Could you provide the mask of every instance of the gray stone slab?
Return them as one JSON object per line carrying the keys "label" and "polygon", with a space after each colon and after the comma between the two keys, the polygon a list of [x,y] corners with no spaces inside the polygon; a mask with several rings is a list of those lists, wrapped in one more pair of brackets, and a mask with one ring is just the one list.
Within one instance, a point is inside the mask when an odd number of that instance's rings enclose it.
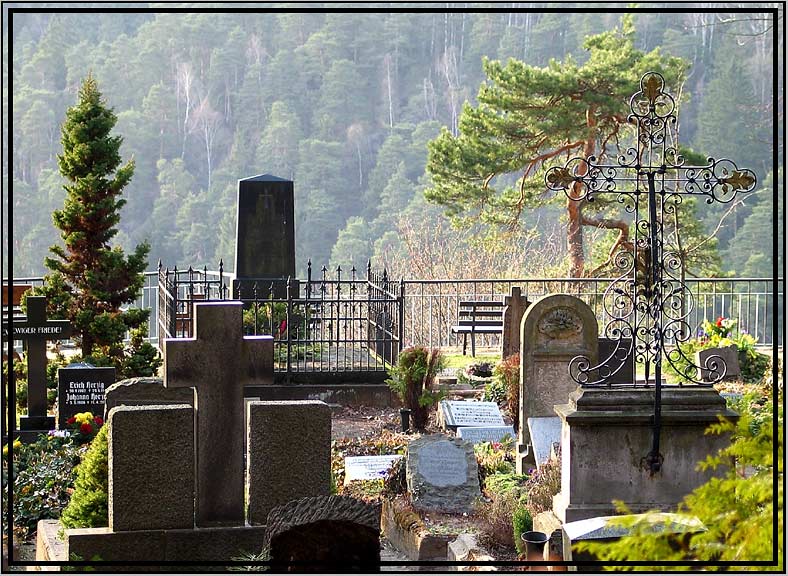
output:
{"label": "gray stone slab", "polygon": [[195,499],[194,460],[194,412],[191,407],[183,405],[167,406],[120,406],[110,410],[108,424],[109,526],[112,531],[121,531],[192,528],[194,524]]}
{"label": "gray stone slab", "polygon": [[[223,301],[199,303],[195,305],[194,338],[165,340],[164,349],[165,387],[170,388],[195,387],[197,420],[197,526],[239,525],[244,523],[244,385],[269,384],[273,383],[273,339],[269,336],[243,336],[242,317],[243,303]],[[295,438],[301,432],[295,427],[286,432],[289,439]]]}
{"label": "gray stone slab", "polygon": [[533,452],[535,461],[538,468],[549,460],[554,443],[560,443],[561,435],[561,419],[557,416],[551,417],[536,417],[528,418],[527,423]]}
{"label": "gray stone slab", "polygon": [[185,404],[194,407],[194,388],[165,388],[163,379],[154,377],[139,377],[118,381],[106,388],[105,393],[105,404],[104,415],[105,419],[112,408],[123,405],[130,406]]}
{"label": "gray stone slab", "polygon": [[319,401],[270,401],[248,403],[248,444],[247,453],[248,509],[247,520],[249,524],[265,524],[269,511],[292,500],[305,497],[328,496],[330,492],[331,474],[331,411],[328,405]]}
{"label": "gray stone slab", "polygon": [[498,405],[494,402],[460,401],[454,401],[444,400],[440,402],[441,418],[444,429],[454,429],[461,426],[465,427],[488,426],[504,426],[505,424]]}
{"label": "gray stone slab", "polygon": [[414,506],[419,509],[459,513],[472,511],[476,500],[480,495],[477,463],[473,450],[473,445],[458,438],[452,438],[442,435],[429,435],[413,441],[408,445],[406,460],[406,476],[407,486]]}
{"label": "gray stone slab", "polygon": [[372,480],[384,478],[388,470],[394,462],[402,458],[403,455],[384,455],[345,457],[345,469],[344,482],[346,484],[354,480]]}
{"label": "gray stone slab", "polygon": [[509,436],[513,441],[515,437],[514,427],[510,426],[490,426],[486,427],[457,427],[457,437],[475,444],[483,442],[500,442],[505,436]]}

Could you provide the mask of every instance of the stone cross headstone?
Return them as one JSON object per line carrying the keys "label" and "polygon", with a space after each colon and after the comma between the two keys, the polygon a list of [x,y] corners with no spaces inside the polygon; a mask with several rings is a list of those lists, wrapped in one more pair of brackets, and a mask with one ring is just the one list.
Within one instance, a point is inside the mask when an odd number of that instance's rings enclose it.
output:
{"label": "stone cross headstone", "polygon": [[96,367],[86,363],[77,363],[58,369],[58,394],[57,425],[59,429],[65,429],[67,420],[75,414],[88,411],[95,416],[103,416],[105,411],[105,390],[115,382],[115,367]]}
{"label": "stone cross headstone", "polygon": [[393,463],[402,458],[402,455],[395,455],[351,456],[344,457],[345,471],[344,482],[347,484],[355,480],[374,480],[383,479]]}
{"label": "stone cross headstone", "polygon": [[414,506],[419,509],[456,513],[471,512],[480,493],[478,474],[478,466],[474,453],[472,444],[459,438],[452,438],[442,435],[430,435],[414,440],[408,445],[406,460],[406,483]]}
{"label": "stone cross headstone", "polygon": [[40,296],[28,296],[27,301],[27,316],[24,322],[13,321],[13,335],[9,334],[7,323],[3,327],[3,337],[26,342],[28,369],[28,393],[27,397],[28,415],[20,417],[20,430],[52,430],[55,426],[54,417],[47,416],[46,367],[47,363],[46,350],[47,341],[68,339],[71,335],[71,324],[66,320],[47,320],[46,297]]}
{"label": "stone cross headstone", "polygon": [[512,286],[510,295],[504,297],[503,323],[502,346],[502,358],[506,358],[520,352],[520,326],[522,318],[526,310],[531,303],[526,297],[521,294],[521,288],[517,286]]}
{"label": "stone cross headstone", "polygon": [[457,401],[441,400],[439,419],[443,428],[453,430],[460,426],[468,427],[485,426],[505,426],[504,421],[497,403],[493,402],[465,401]]}
{"label": "stone cross headstone", "polygon": [[194,338],[165,340],[164,359],[165,383],[166,388],[191,387],[196,388],[197,486],[197,526],[244,524],[244,385],[271,384],[273,380],[273,340],[271,336],[243,336],[242,317],[242,302],[206,302],[195,305]]}
{"label": "stone cross headstone", "polygon": [[[584,356],[590,359],[592,365],[596,363],[598,351],[598,334],[597,321],[591,308],[583,301],[573,296],[562,294],[544,296],[536,300],[527,310],[521,323],[520,415],[519,422],[526,423],[532,417],[554,417],[553,405],[566,403],[570,394],[578,385],[570,375],[570,361],[577,356]],[[525,456],[530,439],[527,425],[520,425],[518,455],[516,459],[517,472],[522,474],[528,467],[523,460],[533,461],[530,456]]]}
{"label": "stone cross headstone", "polygon": [[257,282],[259,298],[267,298],[270,285],[274,283],[275,297],[286,297],[286,281],[288,277],[295,277],[294,202],[293,182],[267,174],[239,180],[235,266],[236,279],[234,283],[233,293],[236,298],[252,298],[253,285]]}
{"label": "stone cross headstone", "polygon": [[514,440],[515,436],[514,428],[511,426],[498,426],[468,427],[463,426],[456,429],[457,437],[475,444],[483,442],[499,442],[507,436]]}

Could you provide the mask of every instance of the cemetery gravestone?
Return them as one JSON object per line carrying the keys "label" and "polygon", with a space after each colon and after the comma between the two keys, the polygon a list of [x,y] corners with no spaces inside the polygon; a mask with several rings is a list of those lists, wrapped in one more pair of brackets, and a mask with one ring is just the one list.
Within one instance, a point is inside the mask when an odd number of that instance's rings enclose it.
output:
{"label": "cemetery gravestone", "polygon": [[[598,353],[600,361],[606,364],[612,370],[618,369],[615,373],[610,375],[606,382],[613,385],[618,384],[632,384],[635,380],[635,372],[634,357],[630,350],[632,343],[632,339],[622,339],[619,347],[616,340],[608,338],[599,338],[599,349]],[[609,358],[608,362],[603,362]]]}
{"label": "cemetery gravestone", "polygon": [[[575,356],[586,356],[594,366],[597,360],[598,346],[597,321],[591,308],[578,298],[569,295],[557,294],[544,296],[536,300],[525,313],[521,327],[520,412],[519,422],[526,423],[529,418],[554,416],[553,405],[566,403],[571,392],[578,387],[569,372],[569,363]],[[527,426],[520,425],[519,442],[516,460],[517,472],[521,473],[528,468],[524,461],[528,457],[530,440]]]}
{"label": "cemetery gravestone", "polygon": [[194,409],[186,405],[170,406],[122,406],[114,408],[109,412],[108,455],[109,491],[108,510],[110,531],[153,530],[189,528],[194,527]]}
{"label": "cemetery gravestone", "polygon": [[402,455],[378,455],[376,456],[367,456],[345,457],[345,472],[344,483],[347,484],[354,480],[374,480],[384,478],[387,472],[396,461],[402,458]]}
{"label": "cemetery gravestone", "polygon": [[527,424],[529,432],[535,461],[538,468],[550,459],[553,446],[557,443],[560,443],[561,435],[561,419],[557,416],[551,417],[534,417],[528,419]]}
{"label": "cemetery gravestone", "polygon": [[484,442],[501,442],[507,435],[513,440],[516,435],[512,426],[496,426],[474,427],[467,427],[463,426],[456,429],[457,437],[474,444]]}
{"label": "cemetery gravestone", "polygon": [[90,412],[95,416],[103,416],[105,412],[105,390],[115,382],[115,367],[95,367],[87,363],[75,363],[63,368],[58,369],[58,397],[57,424],[59,429],[65,429],[67,420],[78,413],[85,412]]}
{"label": "cemetery gravestone", "polygon": [[497,403],[493,402],[457,401],[442,400],[440,403],[440,417],[441,423],[444,429],[455,429],[461,426],[467,427],[488,426],[506,426]]}
{"label": "cemetery gravestone", "polygon": [[521,293],[521,288],[516,286],[512,286],[510,295],[504,297],[503,325],[502,344],[502,358],[506,358],[512,355],[520,352],[520,327],[523,315],[531,303]]}
{"label": "cemetery gravestone", "polygon": [[139,377],[118,381],[105,389],[105,404],[104,413],[106,422],[109,411],[114,407],[123,405],[128,406],[162,405],[183,404],[195,407],[194,389],[188,388],[165,388],[163,379],[154,377]]}
{"label": "cemetery gravestone", "polygon": [[418,509],[456,513],[471,512],[476,499],[480,497],[478,474],[478,466],[473,449],[473,445],[458,438],[451,438],[441,435],[422,436],[408,445],[406,460],[406,483],[414,506]]}
{"label": "cemetery gravestone", "polygon": [[310,496],[329,496],[331,488],[331,411],[328,405],[320,401],[258,401],[248,403],[247,475],[249,486],[249,503],[247,519],[250,524],[264,524],[271,509],[296,498]]}
{"label": "cemetery gravestone", "polygon": [[197,397],[197,522],[199,526],[244,524],[244,386],[254,384],[271,384],[273,380],[273,339],[269,336],[242,336],[242,302],[206,302],[195,304],[194,339],[166,339],[164,357],[165,384],[167,388],[195,387]]}
{"label": "cemetery gravestone", "polygon": [[55,427],[55,418],[47,415],[46,368],[47,363],[46,350],[47,341],[68,339],[71,334],[71,324],[66,320],[47,320],[46,297],[30,295],[27,299],[27,316],[24,322],[13,322],[12,334],[9,333],[8,324],[3,324],[3,337],[26,342],[28,369],[28,394],[27,398],[28,414],[20,417],[20,431],[48,431]]}
{"label": "cemetery gravestone", "polygon": [[294,194],[292,181],[266,174],[239,180],[235,268],[236,278],[233,289],[234,296],[240,299],[252,297],[255,283],[258,287],[258,297],[267,298],[270,285],[274,283],[275,298],[286,298],[286,279],[295,275],[294,206]]}

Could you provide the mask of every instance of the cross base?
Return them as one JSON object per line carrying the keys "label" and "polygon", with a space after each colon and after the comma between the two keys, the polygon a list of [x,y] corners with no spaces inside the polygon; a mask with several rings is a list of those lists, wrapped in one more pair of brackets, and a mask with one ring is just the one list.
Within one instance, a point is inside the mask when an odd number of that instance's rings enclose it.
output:
{"label": "cross base", "polygon": [[39,431],[42,433],[46,433],[51,430],[55,429],[55,420],[54,416],[20,416],[20,421],[19,430],[24,431]]}

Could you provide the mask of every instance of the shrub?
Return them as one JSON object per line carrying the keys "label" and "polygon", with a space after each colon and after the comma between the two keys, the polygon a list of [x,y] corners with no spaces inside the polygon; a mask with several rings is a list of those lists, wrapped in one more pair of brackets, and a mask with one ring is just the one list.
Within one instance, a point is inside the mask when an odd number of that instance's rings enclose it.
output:
{"label": "shrub", "polygon": [[[79,461],[80,447],[68,441],[53,436],[41,435],[35,443],[24,445],[17,441],[14,442],[14,463],[15,471],[13,487],[14,496],[13,509],[14,526],[24,537],[34,531],[39,520],[58,518],[69,500],[70,493],[74,486],[75,466]],[[6,482],[5,458],[4,461],[4,486]]]}
{"label": "shrub", "polygon": [[520,505],[514,512],[512,518],[514,544],[518,554],[525,554],[525,544],[522,538],[522,533],[533,530],[533,520],[531,514],[525,505]]}
{"label": "shrub", "polygon": [[99,527],[108,525],[108,451],[107,426],[102,426],[98,433],[83,457],[77,468],[77,477],[75,482],[73,496],[61,516],[61,524],[65,528]]}
{"label": "shrub", "polygon": [[491,362],[477,362],[469,364],[465,369],[465,373],[467,376],[471,376],[479,378],[488,378],[493,376],[493,368]]}
{"label": "shrub", "polygon": [[505,394],[506,410],[512,420],[515,431],[519,430],[519,405],[520,383],[520,354],[516,353],[505,358],[496,365],[494,373],[496,381],[499,381],[499,386],[505,390]]}
{"label": "shrub", "polygon": [[443,365],[443,358],[439,349],[428,350],[423,347],[417,346],[404,349],[399,354],[396,365],[389,369],[389,378],[385,381],[411,411],[411,421],[415,431],[423,431],[427,424],[431,408],[445,396],[445,392],[434,390],[435,377]]}
{"label": "shrub", "polygon": [[485,384],[484,391],[482,397],[482,401],[491,402],[495,402],[500,405],[506,403],[507,399],[507,390],[506,383],[496,378],[489,381]]}
{"label": "shrub", "polygon": [[561,474],[560,453],[559,458],[545,462],[529,479],[526,486],[527,500],[527,508],[533,518],[538,514],[552,509],[552,497],[560,492],[561,485]]}
{"label": "shrub", "polygon": [[479,540],[481,544],[490,547],[502,547],[510,549],[514,548],[513,515],[519,504],[515,491],[505,491],[495,495],[490,502],[482,502],[477,506],[476,515],[480,522],[480,536]]}
{"label": "shrub", "polygon": [[513,441],[509,438],[504,438],[502,442],[482,442],[474,445],[474,452],[478,466],[480,487],[484,487],[488,476],[499,474],[513,474],[515,470],[514,459],[514,455],[512,451]]}

